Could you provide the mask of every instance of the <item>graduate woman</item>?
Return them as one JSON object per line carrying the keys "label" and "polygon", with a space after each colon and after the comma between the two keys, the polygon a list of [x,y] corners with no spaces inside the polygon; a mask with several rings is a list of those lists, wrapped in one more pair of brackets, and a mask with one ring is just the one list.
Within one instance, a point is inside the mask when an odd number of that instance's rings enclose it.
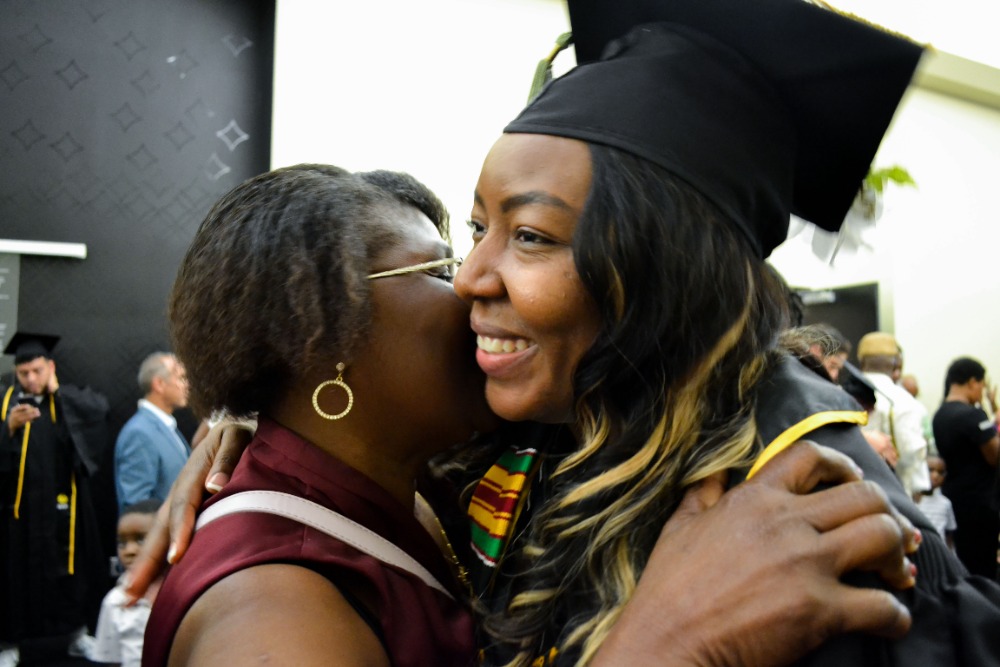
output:
{"label": "graduate woman", "polygon": [[[1000,588],[965,573],[859,433],[866,414],[843,393],[776,348],[779,333],[789,326],[786,291],[762,261],[786,236],[790,211],[827,229],[839,228],[922,52],[912,43],[799,0],[662,0],[626,3],[583,0],[570,4],[578,66],[542,90],[492,147],[479,178],[470,222],[475,243],[456,279],[456,292],[469,303],[490,408],[508,420],[563,424],[552,436],[487,473],[472,498],[473,544],[490,575],[481,597],[489,664],[529,664],[538,657],[562,664],[604,663],[604,650],[639,642],[620,621],[657,612],[635,588],[643,572],[670,583],[661,589],[680,598],[663,604],[661,614],[685,614],[689,570],[658,559],[653,548],[689,485],[723,472],[734,485],[797,438],[806,437],[846,452],[924,534],[924,544],[914,556],[916,585],[900,598],[914,616],[914,627],[902,641],[838,636],[807,657],[807,664],[923,665],[978,664],[1000,660]],[[704,582],[703,595],[718,595],[715,614],[689,618],[692,628],[754,616],[755,596],[723,596],[715,584],[722,575]],[[511,468],[529,470],[530,488],[492,491]],[[514,521],[499,521],[482,508],[497,509],[497,496],[521,511]],[[752,652],[719,656],[724,664],[749,664],[759,657]],[[876,579],[854,573],[846,579],[857,586],[878,586]],[[838,539],[818,523],[814,537]],[[795,546],[791,540],[773,545],[776,553]],[[678,645],[691,645],[682,632],[671,638]]]}

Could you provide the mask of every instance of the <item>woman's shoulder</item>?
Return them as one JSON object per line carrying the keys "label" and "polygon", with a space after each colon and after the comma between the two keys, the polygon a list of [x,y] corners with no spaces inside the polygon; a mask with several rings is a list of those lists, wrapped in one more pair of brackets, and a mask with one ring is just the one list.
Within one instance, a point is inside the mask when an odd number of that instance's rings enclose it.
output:
{"label": "woman's shoulder", "polygon": [[239,570],[213,584],[194,602],[178,628],[171,652],[170,664],[216,664],[222,661],[238,664],[256,662],[263,656],[280,656],[283,663],[302,665],[327,665],[334,654],[343,665],[389,665],[388,657],[376,633],[338,586],[325,575],[295,564],[268,563]]}

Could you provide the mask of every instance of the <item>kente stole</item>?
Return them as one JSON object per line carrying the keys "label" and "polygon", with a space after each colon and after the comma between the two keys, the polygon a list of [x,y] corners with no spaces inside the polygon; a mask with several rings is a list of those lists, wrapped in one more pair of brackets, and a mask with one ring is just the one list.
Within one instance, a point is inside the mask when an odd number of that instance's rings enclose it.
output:
{"label": "kente stole", "polygon": [[495,568],[501,557],[512,534],[520,506],[525,497],[532,471],[537,460],[538,450],[531,448],[512,448],[507,450],[489,470],[479,483],[471,499],[468,511],[471,533],[471,547],[479,559],[489,567]]}

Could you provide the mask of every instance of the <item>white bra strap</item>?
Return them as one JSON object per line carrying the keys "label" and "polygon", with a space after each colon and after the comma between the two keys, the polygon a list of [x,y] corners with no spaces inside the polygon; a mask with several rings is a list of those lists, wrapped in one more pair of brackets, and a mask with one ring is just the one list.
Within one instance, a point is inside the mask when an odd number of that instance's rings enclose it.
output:
{"label": "white bra strap", "polygon": [[338,513],[306,499],[285,493],[272,491],[245,491],[221,499],[203,511],[197,520],[196,530],[221,517],[238,512],[257,512],[273,514],[297,521],[329,535],[381,561],[416,576],[429,586],[454,599],[452,595],[420,563],[394,544],[365,527]]}

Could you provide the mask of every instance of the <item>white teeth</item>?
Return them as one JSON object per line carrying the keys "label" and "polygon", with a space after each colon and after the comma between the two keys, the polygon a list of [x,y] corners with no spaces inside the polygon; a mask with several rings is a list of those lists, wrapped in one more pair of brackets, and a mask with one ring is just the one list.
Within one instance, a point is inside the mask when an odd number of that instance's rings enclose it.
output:
{"label": "white teeth", "polygon": [[529,347],[529,343],[524,339],[507,339],[493,338],[479,335],[477,338],[477,346],[481,349],[487,352],[496,354],[517,352],[525,350]]}

